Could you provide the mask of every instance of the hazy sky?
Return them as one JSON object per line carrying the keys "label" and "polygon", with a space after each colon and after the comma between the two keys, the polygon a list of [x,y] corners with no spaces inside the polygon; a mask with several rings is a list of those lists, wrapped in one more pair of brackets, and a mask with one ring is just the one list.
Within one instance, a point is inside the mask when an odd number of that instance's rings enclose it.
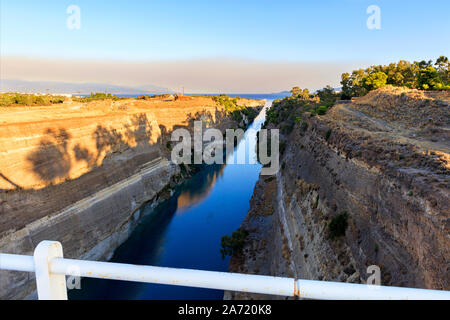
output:
{"label": "hazy sky", "polygon": [[[450,1],[398,0],[272,1],[260,0],[156,1],[40,0],[1,0],[0,27],[1,77],[28,80],[51,80],[71,82],[103,82],[127,85],[140,85],[151,84],[175,88],[183,86],[190,92],[268,92],[284,90],[295,84],[312,88],[328,85],[338,86],[340,74],[354,67],[405,59],[410,60],[434,59],[440,55],[450,55]],[[369,30],[365,24],[369,16],[366,12],[369,5],[377,5],[381,11],[381,30]],[[69,16],[66,11],[71,4],[80,7],[80,29],[69,30],[66,23]]]}

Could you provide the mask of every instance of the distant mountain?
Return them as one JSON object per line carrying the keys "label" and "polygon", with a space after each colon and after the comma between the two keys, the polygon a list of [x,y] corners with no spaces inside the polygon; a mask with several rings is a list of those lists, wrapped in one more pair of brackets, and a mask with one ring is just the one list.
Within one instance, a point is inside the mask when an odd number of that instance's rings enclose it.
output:
{"label": "distant mountain", "polygon": [[291,96],[291,92],[289,91],[281,91],[283,92],[272,93],[272,95],[285,96],[283,97]]}
{"label": "distant mountain", "polygon": [[47,81],[29,81],[9,79],[0,79],[0,92],[15,92],[38,93],[55,93],[78,94],[89,94],[92,92],[105,92],[115,94],[127,94],[131,95],[136,94],[153,94],[174,93],[174,91],[170,89],[151,85],[135,87],[131,87],[97,83],[71,83]]}

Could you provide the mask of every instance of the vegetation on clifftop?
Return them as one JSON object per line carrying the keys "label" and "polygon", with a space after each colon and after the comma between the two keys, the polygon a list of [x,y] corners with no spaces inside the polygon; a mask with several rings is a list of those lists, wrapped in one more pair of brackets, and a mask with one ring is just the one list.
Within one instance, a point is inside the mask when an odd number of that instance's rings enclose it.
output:
{"label": "vegetation on clifftop", "polygon": [[127,98],[117,96],[109,93],[91,93],[90,96],[82,97],[73,97],[72,100],[78,102],[89,102],[99,100],[103,100],[110,99],[116,101],[116,100],[127,99]]}
{"label": "vegetation on clifftop", "polygon": [[342,92],[336,92],[332,87],[328,86],[312,94],[308,89],[302,89],[296,86],[292,88],[290,97],[282,99],[275,100],[272,107],[267,111],[266,118],[266,125],[272,124],[287,132],[296,124],[304,126],[303,121],[305,118],[303,114],[308,111],[310,116],[319,115],[324,115],[335,103],[339,99],[348,99],[365,95],[369,92],[387,86],[395,86],[422,89],[425,90],[450,90],[450,63],[447,57],[441,56],[436,60],[434,64],[431,60],[411,63],[403,60],[397,63],[392,63],[386,66],[380,65],[362,69],[354,70],[351,74],[347,73],[342,74]]}
{"label": "vegetation on clifftop", "polygon": [[4,93],[0,95],[0,106],[10,106],[15,105],[28,106],[39,105],[43,106],[60,103],[64,102],[65,98],[64,96],[42,95],[27,94],[17,93]]}
{"label": "vegetation on clifftop", "polygon": [[344,73],[341,75],[342,95],[342,99],[350,99],[350,98],[364,95],[370,91],[387,85],[398,86],[427,90],[450,90],[450,63],[447,57],[441,55],[433,64],[433,60],[425,61],[415,61],[412,63],[402,60],[397,63],[391,63],[388,65],[377,65],[364,69],[353,70],[352,73]]}

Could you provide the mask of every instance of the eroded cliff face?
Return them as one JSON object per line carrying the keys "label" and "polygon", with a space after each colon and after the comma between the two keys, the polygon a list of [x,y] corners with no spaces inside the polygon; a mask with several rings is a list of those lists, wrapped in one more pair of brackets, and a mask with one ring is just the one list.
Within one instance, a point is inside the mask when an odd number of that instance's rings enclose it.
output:
{"label": "eroded cliff face", "polygon": [[[276,177],[260,177],[253,196],[249,213],[242,226],[249,234],[242,254],[232,257],[229,271],[283,276],[307,279],[364,283],[370,275],[366,272],[369,265],[378,265],[381,270],[381,284],[422,288],[450,289],[450,161],[449,129],[450,125],[449,95],[445,93],[435,95],[413,90],[387,88],[378,90],[351,102],[335,104],[325,116],[313,116],[304,112],[301,121],[282,137],[281,169]],[[329,223],[339,214],[347,214],[347,227],[344,235],[331,240]],[[227,292],[224,298],[261,298],[261,296]],[[283,120],[278,126],[283,127]]]}
{"label": "eroded cliff face", "polygon": [[[17,107],[0,109],[0,223],[0,252],[32,255],[34,249],[41,240],[54,240],[62,242],[65,257],[107,261],[117,247],[127,239],[142,215],[140,208],[147,202],[157,205],[160,201],[169,197],[174,186],[189,177],[190,167],[180,167],[169,161],[171,148],[168,143],[173,129],[184,128],[192,132],[193,120],[202,120],[205,127],[214,127],[223,131],[227,128],[247,125],[245,115],[241,117],[239,123],[220,105],[209,97],[186,97],[177,101],[152,100],[148,101],[134,99],[115,101],[102,101],[87,103],[66,102],[61,106],[37,107]],[[0,299],[19,299],[32,295],[35,289],[34,274],[0,271]],[[240,99],[238,104],[260,110],[265,102],[256,100]]]}

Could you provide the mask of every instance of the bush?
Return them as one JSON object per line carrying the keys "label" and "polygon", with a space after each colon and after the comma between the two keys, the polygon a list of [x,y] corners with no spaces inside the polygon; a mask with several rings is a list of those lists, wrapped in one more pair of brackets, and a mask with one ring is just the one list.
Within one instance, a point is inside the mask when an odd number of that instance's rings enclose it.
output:
{"label": "bush", "polygon": [[233,256],[231,255],[240,253],[244,245],[246,237],[248,236],[248,232],[247,231],[242,229],[238,229],[238,230],[233,232],[231,237],[227,235],[223,236],[221,240],[221,249],[220,251],[222,255],[222,259],[224,259],[226,255]]}
{"label": "bush", "polygon": [[266,114],[266,118],[268,123],[278,124],[279,120],[278,119],[278,112],[277,114],[275,106],[271,107],[273,108],[267,109]]}
{"label": "bush", "polygon": [[236,111],[231,112],[231,116],[233,120],[239,124],[243,119],[242,115],[240,111],[236,110]]}
{"label": "bush", "polygon": [[325,140],[326,138],[327,142],[332,132],[332,130],[331,129],[327,130],[327,131],[325,135]]}
{"label": "bush", "polygon": [[330,107],[334,104],[337,99],[338,95],[331,86],[326,86],[326,87],[322,89],[317,91],[317,96],[319,97],[320,101],[320,103],[325,105],[328,109]]}
{"label": "bush", "polygon": [[6,93],[4,94],[0,94],[0,106],[22,105],[29,106],[36,105],[40,105],[44,106],[64,102],[65,97],[61,96],[39,95],[30,94],[12,93]]}
{"label": "bush", "polygon": [[212,98],[215,102],[224,107],[226,112],[234,112],[234,111],[242,109],[244,107],[239,107],[237,103],[238,98],[232,98],[225,95],[221,95],[219,96],[213,96]]}
{"label": "bush", "polygon": [[348,221],[348,216],[347,212],[343,212],[333,217],[333,218],[329,224],[328,228],[329,230],[330,240],[334,240],[337,238],[345,235],[346,227],[347,229],[348,224],[347,219]]}
{"label": "bush", "polygon": [[[91,95],[90,96],[82,97],[75,97],[71,99],[74,101],[83,103],[97,100],[103,100],[110,99],[115,101],[123,99],[127,99],[124,97],[119,97],[115,95],[108,93],[91,93]],[[146,99],[141,96],[140,98],[142,99]]]}
{"label": "bush", "polygon": [[317,114],[320,115],[325,115],[327,111],[327,107],[325,106],[319,106],[317,110]]}
{"label": "bush", "polygon": [[31,95],[25,94],[17,94],[15,98],[15,104],[22,105],[32,105],[33,103],[33,98]]}
{"label": "bush", "polygon": [[15,104],[15,97],[14,95],[6,94],[1,94],[0,97],[0,106],[9,106]]}

